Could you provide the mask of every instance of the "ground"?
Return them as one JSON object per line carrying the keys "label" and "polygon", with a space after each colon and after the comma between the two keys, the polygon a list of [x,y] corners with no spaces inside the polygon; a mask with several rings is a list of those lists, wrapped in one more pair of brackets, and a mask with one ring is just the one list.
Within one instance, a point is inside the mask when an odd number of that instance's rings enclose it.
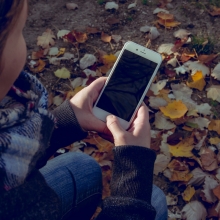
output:
{"label": "ground", "polygon": [[[64,29],[69,30],[85,31],[87,27],[95,27],[110,35],[114,34],[122,36],[122,40],[118,43],[113,43],[113,48],[107,43],[102,42],[99,34],[90,35],[87,43],[79,45],[79,53],[81,58],[86,53],[90,53],[94,54],[98,49],[109,53],[114,53],[121,49],[123,45],[126,41],[130,40],[145,46],[148,40],[142,32],[140,32],[140,27],[145,25],[154,26],[157,17],[152,13],[158,4],[158,1],[152,1],[148,0],[146,5],[142,4],[146,1],[138,0],[136,8],[128,10],[128,5],[134,2],[134,0],[118,0],[119,10],[106,11],[104,5],[101,0],[90,0],[86,1],[78,0],[71,1],[78,5],[78,9],[74,10],[67,10],[66,5],[67,1],[55,0],[31,0],[29,6],[29,15],[24,33],[27,44],[28,51],[28,55],[31,55],[32,51],[36,51],[40,48],[37,45],[37,37],[41,35],[48,28],[52,29],[56,34],[60,30]],[[195,36],[206,39],[210,38],[214,46],[214,51],[218,53],[220,48],[219,38],[220,34],[220,17],[213,17],[207,11],[207,7],[203,7],[209,3],[219,4],[219,1],[183,1],[173,0],[171,3],[173,8],[167,9],[175,16],[175,20],[182,22],[179,26],[172,29],[166,29],[163,27],[158,28],[160,36],[152,42],[150,48],[155,50],[163,43],[174,43],[175,39],[173,33],[180,28],[186,29]],[[61,90],[64,91],[69,89],[67,85],[70,81],[66,80],[60,80],[57,84],[57,80],[53,72],[59,68],[53,65],[47,65],[44,71],[37,76],[47,88],[49,92],[55,95]],[[176,186],[176,183],[168,183],[165,177],[159,175],[154,179],[154,183],[160,187],[166,194],[169,192],[177,195],[179,190]],[[78,64],[73,62],[64,62],[60,65],[67,67],[71,72],[71,79],[81,74]],[[67,51],[76,53],[75,48],[59,40],[56,45],[60,47],[67,47]],[[119,24],[113,25],[109,25],[106,20],[113,17],[120,20]],[[181,208],[183,204],[180,199],[178,204]],[[28,70],[28,66],[24,67]],[[214,61],[217,63],[218,59]]]}

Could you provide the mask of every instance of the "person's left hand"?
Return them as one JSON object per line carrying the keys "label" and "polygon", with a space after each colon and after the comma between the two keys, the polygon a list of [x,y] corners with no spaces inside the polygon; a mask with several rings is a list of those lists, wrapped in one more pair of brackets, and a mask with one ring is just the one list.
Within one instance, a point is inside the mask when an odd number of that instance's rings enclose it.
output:
{"label": "person's left hand", "polygon": [[103,87],[105,83],[107,78],[105,77],[100,77],[100,78],[96,80],[87,87],[83,89],[74,96],[70,101],[72,107],[79,123],[84,130],[89,131],[94,131],[102,133],[106,133],[105,130],[107,131],[106,123],[102,121],[94,116],[92,111],[93,105],[97,99],[99,95],[101,90]]}

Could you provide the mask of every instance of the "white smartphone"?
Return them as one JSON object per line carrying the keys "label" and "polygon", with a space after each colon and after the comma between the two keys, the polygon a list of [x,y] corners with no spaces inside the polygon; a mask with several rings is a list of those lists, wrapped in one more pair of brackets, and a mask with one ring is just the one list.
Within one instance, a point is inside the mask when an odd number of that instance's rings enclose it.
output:
{"label": "white smartphone", "polygon": [[140,45],[130,41],[128,41],[124,46],[116,61],[106,82],[93,108],[93,114],[102,121],[106,122],[106,117],[111,114],[115,115],[119,119],[120,123],[124,129],[128,129],[133,120],[135,116],[137,111],[142,103],[145,96],[150,86],[152,81],[156,74],[162,61],[162,58],[160,54]]}

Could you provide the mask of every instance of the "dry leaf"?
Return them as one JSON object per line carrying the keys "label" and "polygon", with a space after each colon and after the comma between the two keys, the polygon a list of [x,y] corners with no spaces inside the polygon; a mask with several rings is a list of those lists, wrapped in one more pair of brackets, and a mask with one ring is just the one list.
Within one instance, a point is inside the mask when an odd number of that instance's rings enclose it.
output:
{"label": "dry leaf", "polygon": [[88,38],[86,33],[79,32],[75,31],[72,31],[72,34],[75,38],[78,43],[85,43]]}
{"label": "dry leaf", "polygon": [[184,201],[189,202],[195,193],[195,190],[193,186],[192,188],[189,184],[186,189],[183,193],[182,196]]}
{"label": "dry leaf", "polygon": [[151,27],[146,25],[144,27],[143,25],[140,29],[141,32],[145,33],[150,31]]}
{"label": "dry leaf", "polygon": [[95,34],[100,33],[99,29],[97,28],[91,27],[87,27],[86,30],[87,34]]}
{"label": "dry leaf", "polygon": [[220,85],[212,85],[212,86],[206,89],[207,93],[207,97],[217,101],[220,102]]}
{"label": "dry leaf", "polygon": [[202,114],[206,116],[206,115],[210,115],[211,113],[211,109],[212,107],[207,103],[201,103],[203,104],[197,105],[196,109],[198,110],[198,113]]}
{"label": "dry leaf", "polygon": [[39,36],[37,39],[37,45],[42,47],[43,48],[49,48],[49,47],[54,45],[55,43],[54,39],[56,38],[52,30],[51,29],[47,29],[42,35],[43,36]]}
{"label": "dry leaf", "polygon": [[192,178],[192,174],[190,173],[188,172],[190,171],[173,171],[171,176],[170,181],[182,181],[187,182]]}
{"label": "dry leaf", "polygon": [[120,23],[120,20],[114,17],[110,17],[106,19],[105,22],[110,25],[115,25]]}
{"label": "dry leaf", "polygon": [[159,12],[163,12],[169,14],[169,11],[162,8],[156,8],[153,12],[153,14],[158,14]]}
{"label": "dry leaf", "polygon": [[218,162],[216,156],[216,154],[210,149],[208,148],[204,150],[203,151],[201,154],[201,162],[204,170],[208,171],[212,171],[218,168]]}
{"label": "dry leaf", "polygon": [[67,9],[72,10],[78,9],[78,5],[74,3],[66,3],[66,5]]}
{"label": "dry leaf", "polygon": [[218,145],[220,142],[220,138],[218,137],[214,137],[216,138],[210,138],[209,140],[210,144],[214,145]]}
{"label": "dry leaf", "polygon": [[156,27],[151,27],[149,33],[148,34],[148,38],[151,40],[153,40],[160,36],[160,34],[157,29]]}
{"label": "dry leaf", "polygon": [[57,34],[57,39],[63,38],[64,36],[70,33],[70,31],[68,30],[59,30]]}
{"label": "dry leaf", "polygon": [[189,34],[190,35],[192,34],[188,31],[184,29],[179,29],[179,30],[174,32],[174,37],[182,39],[188,38]]}
{"label": "dry leaf", "polygon": [[213,192],[216,197],[220,200],[220,185],[217,186],[217,187],[213,189]]}
{"label": "dry leaf", "polygon": [[114,2],[107,2],[105,6],[105,9],[108,10],[114,9],[118,10],[119,7],[118,4],[117,4]]}
{"label": "dry leaf", "polygon": [[211,77],[212,75],[215,79],[220,80],[220,63],[216,65],[211,74]]}
{"label": "dry leaf", "polygon": [[83,58],[80,59],[80,68],[82,69],[86,69],[88,67],[93,65],[97,60],[97,58],[92,54],[85,54]]}
{"label": "dry leaf", "polygon": [[70,100],[73,96],[74,96],[85,87],[81,86],[78,86],[80,87],[77,87],[73,90],[75,91],[68,91],[66,94],[66,99]]}
{"label": "dry leaf", "polygon": [[109,43],[111,42],[112,37],[108,35],[103,32],[102,32],[101,36],[101,40],[104,42]]}
{"label": "dry leaf", "polygon": [[112,67],[117,59],[117,57],[115,55],[111,54],[110,55],[106,55],[102,56],[102,59],[101,57],[103,64],[104,64],[108,66],[110,69]]}
{"label": "dry leaf", "polygon": [[152,83],[150,89],[152,92],[153,90],[154,95],[158,95],[160,90],[161,90],[166,86],[167,80],[161,80],[156,83]]}
{"label": "dry leaf", "polygon": [[42,60],[40,58],[40,61],[39,59],[33,67],[29,66],[29,67],[31,71],[31,72],[35,73],[39,73],[43,71],[45,69],[46,63]]}
{"label": "dry leaf", "polygon": [[202,63],[208,64],[209,63],[213,60],[219,55],[217,54],[211,54],[209,55],[199,55],[198,60]]}
{"label": "dry leaf", "polygon": [[218,186],[219,185],[217,181],[212,178],[208,176],[206,176],[205,181],[203,187],[202,194],[203,192],[202,199],[205,201],[209,203],[213,203],[217,201],[217,197],[214,194],[212,190]]}
{"label": "dry leaf", "polygon": [[64,98],[63,95],[57,95],[59,96],[55,96],[53,99],[53,103],[55,106],[59,106],[60,105],[64,102]]}
{"label": "dry leaf", "polygon": [[180,219],[193,220],[205,220],[207,215],[207,212],[205,208],[201,202],[197,201],[193,201],[188,203],[183,207],[182,212],[182,218]]}
{"label": "dry leaf", "polygon": [[59,51],[60,50],[56,47],[51,47],[49,50],[48,55],[50,56],[54,56],[58,55]]}
{"label": "dry leaf", "polygon": [[184,66],[180,66],[174,69],[178,75],[180,74],[184,74],[189,72],[189,69],[183,65]]}
{"label": "dry leaf", "polygon": [[157,50],[158,53],[170,55],[173,54],[172,48],[174,47],[174,44],[170,43],[166,44],[161,44]]}
{"label": "dry leaf", "polygon": [[168,194],[167,196],[166,194],[166,197],[167,205],[170,206],[176,205],[178,203],[178,199],[177,195]]}
{"label": "dry leaf", "polygon": [[196,118],[188,120],[189,123],[197,124],[199,128],[199,129],[204,130],[204,128],[207,128],[210,122],[208,119],[200,117],[199,117],[197,118]]}
{"label": "dry leaf", "polygon": [[212,6],[211,11],[209,10],[207,10],[210,15],[212,16],[216,16],[220,15],[220,8],[215,7],[217,6]]}
{"label": "dry leaf", "polygon": [[192,82],[189,82],[188,80],[187,84],[190,88],[194,88],[200,90],[198,91],[202,91],[204,88],[206,84],[205,80],[204,79],[203,75],[201,71],[197,71],[194,75],[191,76],[192,80]]}
{"label": "dry leaf", "polygon": [[81,86],[83,82],[83,78],[79,77],[75,78],[72,82],[71,80],[71,85],[74,90],[75,88]]}
{"label": "dry leaf", "polygon": [[169,150],[172,155],[176,157],[191,157],[193,156],[192,152],[191,152],[194,147],[194,140],[191,136],[190,138],[187,138],[183,140],[179,143],[177,145],[171,146],[173,145],[167,145],[169,146]]}
{"label": "dry leaf", "polygon": [[216,131],[220,136],[220,120],[212,120],[208,127],[209,130]]}
{"label": "dry leaf", "polygon": [[156,128],[165,130],[169,130],[176,127],[176,125],[167,119],[161,112],[157,112],[155,115],[155,121],[154,123]]}
{"label": "dry leaf", "polygon": [[173,101],[169,103],[168,104],[168,105],[164,107],[159,107],[159,108],[164,115],[172,119],[181,118],[183,116],[184,116],[188,109],[187,108],[182,102],[183,101]]}
{"label": "dry leaf", "polygon": [[174,21],[164,20],[160,19],[156,21],[158,22],[157,23],[169,29],[170,28],[176,27],[177,26],[181,24],[180,22]]}
{"label": "dry leaf", "polygon": [[161,12],[158,13],[157,16],[158,17],[163,20],[173,20],[174,18],[175,17],[171,14],[167,13],[161,11]]}
{"label": "dry leaf", "polygon": [[190,70],[191,70],[193,76],[196,72],[201,71],[204,77],[205,77],[205,76],[210,74],[210,71],[208,67],[198,61],[186,61],[188,62],[184,63],[184,66],[188,68]]}
{"label": "dry leaf", "polygon": [[112,35],[112,39],[115,43],[119,43],[122,38],[120,35]]}
{"label": "dry leaf", "polygon": [[33,60],[37,60],[44,57],[45,56],[44,51],[45,50],[39,50],[41,51],[33,52],[32,51],[31,59]]}
{"label": "dry leaf", "polygon": [[166,106],[168,104],[167,101],[160,97],[158,97],[150,96],[149,101],[151,107],[155,109],[159,109],[159,107]]}
{"label": "dry leaf", "polygon": [[208,176],[208,174],[204,173],[200,168],[196,168],[191,172],[193,175],[193,176],[188,183],[190,185],[196,186],[197,187],[203,184],[205,180],[206,176]]}
{"label": "dry leaf", "polygon": [[163,172],[163,170],[165,170],[171,158],[168,156],[163,154],[159,154],[159,156],[158,154],[154,165],[154,174],[157,175],[161,172]]}
{"label": "dry leaf", "polygon": [[64,67],[60,69],[58,69],[58,70],[54,72],[55,76],[62,79],[66,79],[70,78],[70,71]]}

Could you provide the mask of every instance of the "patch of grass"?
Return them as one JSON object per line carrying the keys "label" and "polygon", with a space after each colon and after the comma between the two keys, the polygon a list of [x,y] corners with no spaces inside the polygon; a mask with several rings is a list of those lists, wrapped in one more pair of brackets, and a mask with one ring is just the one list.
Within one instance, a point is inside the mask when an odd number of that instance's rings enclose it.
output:
{"label": "patch of grass", "polygon": [[105,0],[97,0],[97,2],[100,6],[101,5],[105,3]]}
{"label": "patch of grass", "polygon": [[220,104],[218,102],[214,100],[210,100],[209,104],[213,107],[216,107]]}
{"label": "patch of grass", "polygon": [[[201,55],[199,54],[209,54],[213,53],[214,49],[214,42],[211,38],[207,38],[209,39],[203,37],[193,36],[191,46],[190,44],[190,48],[191,50],[195,49],[197,53],[197,54]],[[207,43],[205,42],[208,41]]]}

